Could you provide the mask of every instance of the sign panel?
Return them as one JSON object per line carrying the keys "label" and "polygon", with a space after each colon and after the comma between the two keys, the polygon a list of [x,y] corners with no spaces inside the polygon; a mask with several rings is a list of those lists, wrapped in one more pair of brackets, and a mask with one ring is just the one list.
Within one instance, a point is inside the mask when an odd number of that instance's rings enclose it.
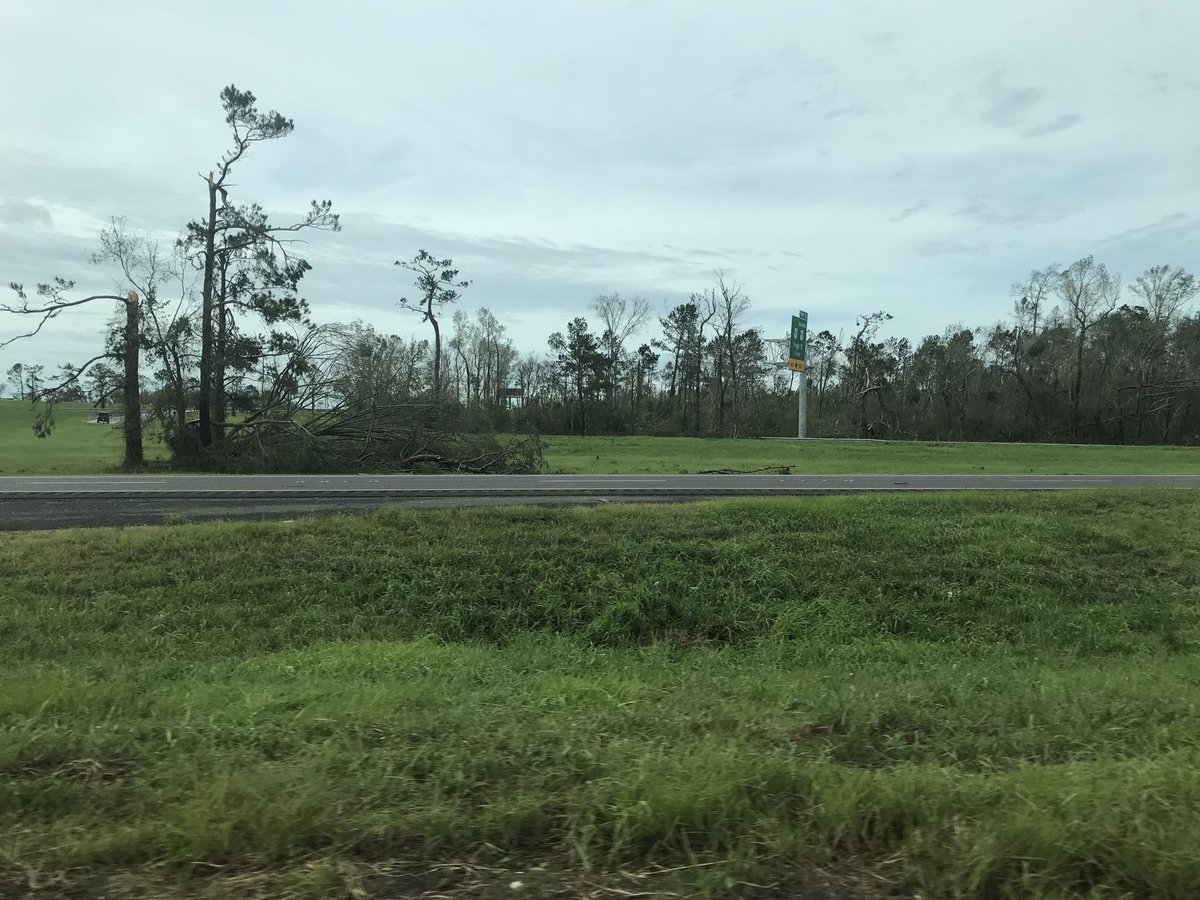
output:
{"label": "sign panel", "polygon": [[788,358],[788,370],[795,372],[806,372],[806,360]]}
{"label": "sign panel", "polygon": [[[806,360],[806,346],[808,317],[806,312],[802,311],[797,316],[793,316],[791,322],[791,330],[789,352],[789,360]],[[804,369],[792,369],[797,372]]]}

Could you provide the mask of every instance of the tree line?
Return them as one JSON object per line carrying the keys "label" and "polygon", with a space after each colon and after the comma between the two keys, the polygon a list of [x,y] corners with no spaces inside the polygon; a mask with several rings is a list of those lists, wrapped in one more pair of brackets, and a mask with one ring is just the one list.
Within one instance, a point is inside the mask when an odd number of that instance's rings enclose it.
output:
{"label": "tree line", "polygon": [[[16,300],[0,308],[34,324],[0,340],[0,348],[34,336],[62,313],[96,302],[118,303],[104,346],[92,359],[47,373],[44,366],[15,364],[6,373],[12,396],[41,403],[36,427],[43,436],[53,428],[53,400],[82,400],[125,407],[126,465],[142,463],[140,421],[151,408],[176,463],[229,466],[232,459],[286,444],[312,456],[318,444],[338,446],[347,466],[401,451],[402,458],[449,461],[446,441],[415,441],[414,434],[500,431],[590,434],[640,433],[735,437],[794,433],[797,379],[781,366],[786,349],[750,323],[750,299],[741,284],[716,271],[711,284],[658,314],[639,296],[600,295],[548,337],[542,353],[519,353],[502,322],[485,307],[469,313],[458,304],[472,285],[449,260],[423,249],[396,262],[414,288],[396,301],[428,327],[429,339],[383,334],[367,322],[315,325],[299,288],[312,265],[297,252],[303,232],[341,229],[330,200],[314,201],[304,216],[279,224],[230,180],[237,165],[258,145],[285,138],[295,126],[277,111],[260,112],[254,95],[230,85],[219,95],[231,141],[204,181],[204,212],[166,249],[117,218],[102,234],[93,261],[119,270],[123,291],[78,297],[74,281],[56,277],[31,291],[11,283]],[[879,335],[892,316],[884,311],[862,313],[849,334],[824,330],[810,336],[807,371],[809,435],[903,439],[1173,443],[1200,443],[1200,315],[1191,307],[1200,283],[1181,267],[1154,265],[1128,283],[1091,256],[1034,270],[1012,288],[1013,310],[1005,321],[984,327],[955,326],[916,342]],[[461,446],[452,450],[478,462],[496,449]]]}
{"label": "tree line", "polygon": [[[937,440],[1192,444],[1200,442],[1200,315],[1190,307],[1200,290],[1196,277],[1178,267],[1154,265],[1127,284],[1096,259],[1087,256],[1066,266],[1045,265],[1014,286],[1011,318],[986,327],[954,326],[918,341],[879,335],[892,316],[883,310],[861,314],[849,335],[820,330],[808,343],[809,433],[815,436]],[[795,430],[797,378],[781,369],[783,346],[746,323],[751,305],[742,288],[718,273],[713,285],[655,317],[645,299],[609,294],[595,298],[584,316],[574,317],[548,339],[548,353],[519,353],[491,311],[455,312],[446,367],[446,390],[488,426],[578,434],[649,433],[731,437],[788,434]],[[414,396],[429,388],[430,350],[425,340],[383,337],[360,325],[380,346],[381,357],[405,362],[387,367],[395,396]],[[638,341],[653,323],[659,337]]]}

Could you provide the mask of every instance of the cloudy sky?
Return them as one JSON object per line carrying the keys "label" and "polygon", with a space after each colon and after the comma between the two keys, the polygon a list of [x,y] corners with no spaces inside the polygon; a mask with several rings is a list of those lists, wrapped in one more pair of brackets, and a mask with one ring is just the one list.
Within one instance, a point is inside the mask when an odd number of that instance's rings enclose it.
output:
{"label": "cloudy sky", "polygon": [[[892,312],[891,332],[915,337],[957,322],[983,325],[1008,314],[1008,286],[1032,268],[1093,254],[1129,277],[1160,261],[1196,269],[1200,216],[1200,6],[1192,0],[1057,0],[856,2],[659,0],[446,0],[442,2],[209,0],[202,4],[76,0],[6,0],[0,7],[0,122],[0,283],[70,277],[89,292],[113,289],[113,274],[87,262],[99,231],[116,214],[167,242],[206,206],[201,178],[228,144],[217,95],[231,81],[296,121],[296,133],[284,141],[258,146],[233,177],[238,201],[259,201],[279,221],[326,197],[343,216],[343,233],[313,236],[306,293],[318,320],[365,320],[388,332],[425,334],[415,317],[394,307],[409,285],[392,262],[421,248],[453,257],[473,284],[462,305],[493,309],[523,350],[536,350],[601,291],[643,295],[660,310],[709,285],[718,267],[742,283],[753,304],[751,322],[782,336],[794,309],[808,309],[812,329],[848,329],[859,312]],[[0,351],[0,372],[17,360],[53,364],[92,356],[108,309],[57,318],[37,339]],[[0,318],[0,340],[17,329],[12,316]]]}

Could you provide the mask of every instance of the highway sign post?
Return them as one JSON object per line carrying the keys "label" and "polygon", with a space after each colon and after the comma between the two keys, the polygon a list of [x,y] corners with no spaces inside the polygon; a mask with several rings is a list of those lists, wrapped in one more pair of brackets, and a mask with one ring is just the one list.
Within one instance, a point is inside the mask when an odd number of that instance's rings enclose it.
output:
{"label": "highway sign post", "polygon": [[792,316],[789,348],[788,369],[799,374],[798,395],[798,438],[802,439],[806,438],[807,403],[807,383],[806,366],[807,332],[808,317],[807,312],[801,310],[798,315]]}

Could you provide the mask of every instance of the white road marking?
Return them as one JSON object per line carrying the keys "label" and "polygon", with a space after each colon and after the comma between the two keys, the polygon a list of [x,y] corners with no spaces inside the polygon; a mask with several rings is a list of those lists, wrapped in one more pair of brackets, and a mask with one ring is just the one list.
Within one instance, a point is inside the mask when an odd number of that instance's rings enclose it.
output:
{"label": "white road marking", "polygon": [[579,482],[584,483],[596,483],[602,485],[622,483],[637,484],[648,484],[665,483],[669,479],[661,478],[645,478],[641,477],[621,478],[616,478],[605,476],[549,476],[537,478],[537,484],[558,484]]}
{"label": "white road marking", "polygon": [[101,486],[119,489],[129,485],[163,485],[169,482],[162,480],[130,480],[121,479],[117,480],[62,480],[30,481],[29,488],[33,489],[51,485],[84,486]]}

